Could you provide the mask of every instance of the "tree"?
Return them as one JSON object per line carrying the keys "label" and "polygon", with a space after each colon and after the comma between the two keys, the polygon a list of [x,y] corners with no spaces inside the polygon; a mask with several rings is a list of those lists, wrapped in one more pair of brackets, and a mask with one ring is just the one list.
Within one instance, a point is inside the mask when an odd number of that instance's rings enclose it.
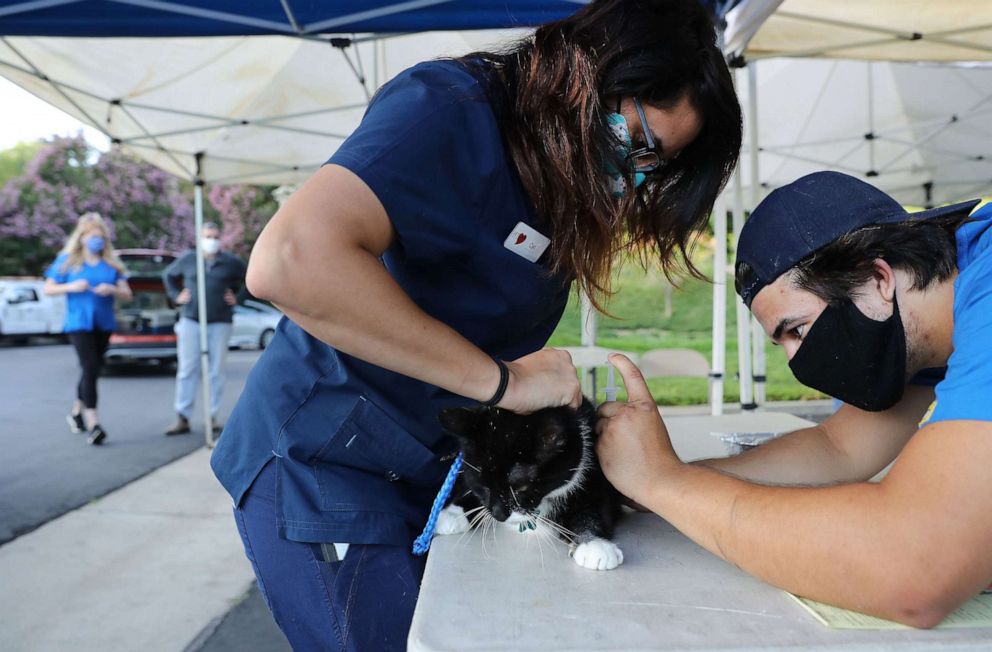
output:
{"label": "tree", "polygon": [[151,165],[129,157],[118,149],[101,154],[87,144],[81,134],[70,138],[56,137],[42,145],[21,176],[8,180],[0,192],[0,274],[40,274],[62,246],[81,214],[91,211],[99,212],[108,221],[115,246],[119,248],[159,248],[179,250],[193,243],[192,202],[180,190],[177,179]]}
{"label": "tree", "polygon": [[[40,144],[21,175],[8,180],[0,190],[0,275],[41,274],[63,244],[81,214],[95,210],[108,221],[114,246],[118,248],[152,248],[180,252],[194,245],[195,232],[191,195],[193,186],[127,154],[118,148],[102,153],[89,146],[81,134],[71,138],[57,137]],[[269,187],[233,185],[209,188],[205,219],[220,223],[223,230],[222,242],[225,248],[243,257],[247,257],[261,229],[277,208]]]}
{"label": "tree", "polygon": [[233,185],[211,187],[208,196],[210,206],[217,212],[222,232],[221,239],[222,247],[242,257],[247,258],[260,232],[277,209],[271,187]]}
{"label": "tree", "polygon": [[38,151],[44,144],[40,141],[34,141],[30,142],[21,142],[6,150],[0,151],[0,187],[2,187],[9,179],[20,176],[24,173],[29,162],[34,158]]}

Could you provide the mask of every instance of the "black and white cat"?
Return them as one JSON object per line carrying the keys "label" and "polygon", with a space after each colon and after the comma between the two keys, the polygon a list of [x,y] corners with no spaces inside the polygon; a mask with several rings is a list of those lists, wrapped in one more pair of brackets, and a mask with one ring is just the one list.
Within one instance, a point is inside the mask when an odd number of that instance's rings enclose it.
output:
{"label": "black and white cat", "polygon": [[580,566],[595,570],[611,570],[623,562],[623,553],[610,539],[621,513],[620,496],[603,475],[595,453],[595,408],[585,398],[579,410],[566,407],[543,409],[528,415],[522,415],[498,408],[451,408],[440,411],[439,419],[443,427],[460,440],[464,462],[450,502],[441,513],[435,534],[455,534],[467,531],[478,513],[491,515],[494,519],[522,533],[550,529],[573,546],[571,556]]}

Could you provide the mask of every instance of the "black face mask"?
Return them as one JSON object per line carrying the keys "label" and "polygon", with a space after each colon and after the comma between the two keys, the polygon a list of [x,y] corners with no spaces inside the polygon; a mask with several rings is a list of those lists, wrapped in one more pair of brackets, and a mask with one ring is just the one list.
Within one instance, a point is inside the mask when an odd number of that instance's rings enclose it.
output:
{"label": "black face mask", "polygon": [[852,301],[848,301],[838,306],[829,305],[814,322],[789,365],[795,376],[801,383],[863,410],[880,411],[890,408],[900,400],[905,389],[907,353],[905,334],[897,303],[894,298],[892,316],[884,321],[876,321],[863,314]]}

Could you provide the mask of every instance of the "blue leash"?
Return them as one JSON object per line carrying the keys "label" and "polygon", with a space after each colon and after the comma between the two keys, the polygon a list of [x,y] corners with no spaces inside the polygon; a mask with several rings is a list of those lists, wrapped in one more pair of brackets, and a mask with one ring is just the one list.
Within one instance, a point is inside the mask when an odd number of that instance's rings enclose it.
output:
{"label": "blue leash", "polygon": [[433,503],[427,522],[423,531],[414,541],[412,550],[415,555],[422,556],[429,550],[435,531],[439,515],[451,493],[463,463],[463,454],[459,451]]}

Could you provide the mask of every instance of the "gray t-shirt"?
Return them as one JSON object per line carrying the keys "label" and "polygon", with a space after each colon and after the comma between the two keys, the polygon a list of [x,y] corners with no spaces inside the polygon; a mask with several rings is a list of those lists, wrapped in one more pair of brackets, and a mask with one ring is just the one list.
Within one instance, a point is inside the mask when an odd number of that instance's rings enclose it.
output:
{"label": "gray t-shirt", "polygon": [[[206,258],[206,299],[208,323],[232,321],[233,309],[224,302],[224,292],[229,289],[237,294],[243,290],[247,265],[240,258],[227,252],[220,252],[212,259]],[[182,255],[164,270],[162,277],[169,297],[174,301],[182,289],[189,288],[191,295],[190,301],[181,307],[181,317],[198,321],[198,299],[196,279],[196,258],[195,251],[189,251]]]}

